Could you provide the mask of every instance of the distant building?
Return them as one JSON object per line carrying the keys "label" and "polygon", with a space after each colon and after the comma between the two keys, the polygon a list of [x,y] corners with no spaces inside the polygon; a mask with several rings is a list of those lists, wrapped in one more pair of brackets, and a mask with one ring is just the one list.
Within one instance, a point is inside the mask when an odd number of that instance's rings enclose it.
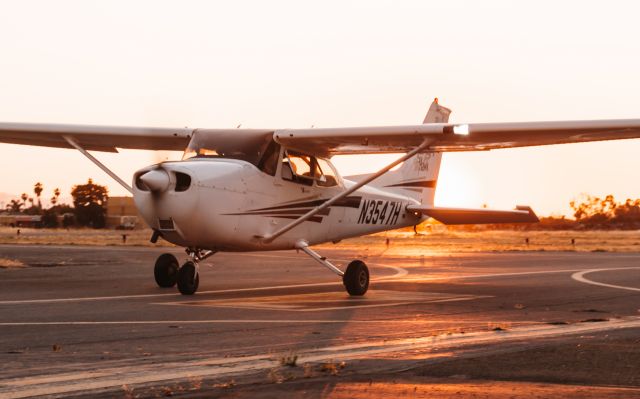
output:
{"label": "distant building", "polygon": [[38,215],[11,214],[8,213],[0,215],[0,226],[17,227],[42,227],[42,216]]}
{"label": "distant building", "polygon": [[125,229],[131,229],[144,227],[132,197],[122,196],[120,197],[109,197],[107,203],[106,225],[108,228]]}

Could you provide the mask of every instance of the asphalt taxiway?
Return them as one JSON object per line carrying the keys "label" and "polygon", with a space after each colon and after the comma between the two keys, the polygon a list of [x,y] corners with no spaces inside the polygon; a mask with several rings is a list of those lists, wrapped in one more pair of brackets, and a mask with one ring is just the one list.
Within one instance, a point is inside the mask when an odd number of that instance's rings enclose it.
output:
{"label": "asphalt taxiway", "polygon": [[[99,395],[161,396],[166,395],[239,395],[250,386],[247,396],[281,391],[291,384],[325,378],[350,378],[382,376],[471,357],[525,353],[543,345],[573,342],[578,338],[620,335],[620,363],[636,360],[623,356],[637,346],[633,340],[640,330],[640,253],[483,253],[428,256],[389,256],[382,253],[365,257],[373,278],[370,291],[364,298],[349,298],[338,278],[303,254],[284,252],[240,254],[220,253],[201,264],[200,292],[193,296],[181,296],[176,289],[159,289],[152,277],[153,262],[163,249],[123,247],[25,246],[0,245],[0,258],[14,260],[26,266],[0,269],[0,397]],[[637,372],[609,385],[627,386],[621,397],[640,394]],[[342,265],[363,254],[324,248],[322,254]],[[518,367],[529,368],[524,357]],[[589,380],[569,381],[589,385]],[[179,249],[169,251],[181,257]]]}

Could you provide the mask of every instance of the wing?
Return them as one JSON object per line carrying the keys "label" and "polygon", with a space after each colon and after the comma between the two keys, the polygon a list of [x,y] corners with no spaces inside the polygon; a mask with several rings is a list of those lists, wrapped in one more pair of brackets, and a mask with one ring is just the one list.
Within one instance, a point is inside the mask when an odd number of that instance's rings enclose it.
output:
{"label": "wing", "polygon": [[316,154],[328,155],[407,152],[418,146],[426,139],[431,142],[427,151],[474,151],[531,146],[623,139],[640,138],[640,119],[620,120],[570,121],[546,122],[496,123],[457,124],[430,123],[419,125],[379,127],[331,128],[275,130],[274,139],[286,147]]}
{"label": "wing", "polygon": [[0,142],[6,143],[65,148],[74,148],[65,140],[64,136],[69,136],[85,149],[98,151],[117,152],[116,148],[159,150],[172,150],[181,151],[185,149],[195,129],[183,128],[174,128],[119,127],[79,125],[45,124],[0,123]]}

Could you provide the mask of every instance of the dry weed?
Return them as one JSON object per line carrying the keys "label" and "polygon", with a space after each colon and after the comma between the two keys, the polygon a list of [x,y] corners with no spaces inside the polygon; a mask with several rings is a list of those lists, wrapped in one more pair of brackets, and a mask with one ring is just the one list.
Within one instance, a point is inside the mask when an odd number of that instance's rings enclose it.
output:
{"label": "dry weed", "polygon": [[217,383],[213,385],[214,388],[227,389],[233,388],[236,385],[234,379],[232,379],[227,382],[221,383]]}
{"label": "dry weed", "polygon": [[284,382],[285,380],[284,376],[283,376],[277,368],[275,368],[270,370],[267,377],[271,383],[280,384]]}
{"label": "dry weed", "polygon": [[280,363],[282,366],[293,367],[297,367],[298,354],[290,353],[288,355],[284,356],[280,359]]}

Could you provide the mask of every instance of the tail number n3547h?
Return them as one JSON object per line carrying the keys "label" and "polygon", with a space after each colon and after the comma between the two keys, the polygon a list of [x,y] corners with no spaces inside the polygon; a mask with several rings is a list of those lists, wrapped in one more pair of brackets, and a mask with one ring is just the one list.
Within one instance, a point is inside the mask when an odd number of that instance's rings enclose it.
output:
{"label": "tail number n3547h", "polygon": [[376,224],[393,225],[397,223],[401,210],[404,204],[398,201],[378,200],[363,200],[362,202],[360,215],[357,224]]}

